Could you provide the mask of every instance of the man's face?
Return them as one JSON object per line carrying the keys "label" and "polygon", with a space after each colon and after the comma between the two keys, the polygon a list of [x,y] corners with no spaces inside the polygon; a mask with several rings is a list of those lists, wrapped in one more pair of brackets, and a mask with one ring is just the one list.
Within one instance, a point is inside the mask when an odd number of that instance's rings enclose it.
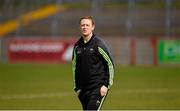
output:
{"label": "man's face", "polygon": [[91,34],[94,29],[95,25],[93,25],[91,20],[87,19],[82,19],[80,22],[80,29],[83,36],[87,36]]}

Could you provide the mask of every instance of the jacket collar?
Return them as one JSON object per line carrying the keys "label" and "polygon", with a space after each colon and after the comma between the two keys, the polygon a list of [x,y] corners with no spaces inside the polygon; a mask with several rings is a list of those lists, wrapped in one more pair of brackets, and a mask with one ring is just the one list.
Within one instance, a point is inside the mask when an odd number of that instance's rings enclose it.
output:
{"label": "jacket collar", "polygon": [[95,36],[94,32],[92,36],[90,39],[87,43],[84,43],[83,37],[81,36],[80,40],[82,44],[86,45],[90,43]]}

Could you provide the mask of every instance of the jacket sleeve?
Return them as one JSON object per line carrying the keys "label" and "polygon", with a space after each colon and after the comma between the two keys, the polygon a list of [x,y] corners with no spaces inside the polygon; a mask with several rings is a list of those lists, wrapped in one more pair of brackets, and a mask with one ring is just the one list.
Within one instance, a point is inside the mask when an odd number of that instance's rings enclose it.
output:
{"label": "jacket sleeve", "polygon": [[103,59],[106,61],[108,69],[107,68],[108,72],[108,78],[107,79],[109,80],[105,81],[104,85],[109,88],[113,85],[114,71],[114,65],[113,60],[111,54],[106,45],[104,41],[100,41],[98,44],[98,51],[100,54],[101,56],[102,54]]}
{"label": "jacket sleeve", "polygon": [[76,74],[75,76],[76,72],[76,61],[77,57],[75,47],[74,45],[72,56],[72,66],[73,78],[74,82],[73,80],[74,84],[74,89],[76,93],[78,90],[77,86],[76,85],[76,79],[75,78]]}

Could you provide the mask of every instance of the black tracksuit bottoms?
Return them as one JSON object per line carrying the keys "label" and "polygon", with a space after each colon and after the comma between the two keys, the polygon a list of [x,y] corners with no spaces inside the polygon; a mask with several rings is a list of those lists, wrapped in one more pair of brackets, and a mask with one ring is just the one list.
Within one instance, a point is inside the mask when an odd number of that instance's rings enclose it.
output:
{"label": "black tracksuit bottoms", "polygon": [[102,106],[107,94],[106,95],[102,97],[100,93],[100,88],[96,88],[95,90],[87,91],[81,91],[78,96],[79,99],[82,105],[84,111],[85,110],[100,110]]}

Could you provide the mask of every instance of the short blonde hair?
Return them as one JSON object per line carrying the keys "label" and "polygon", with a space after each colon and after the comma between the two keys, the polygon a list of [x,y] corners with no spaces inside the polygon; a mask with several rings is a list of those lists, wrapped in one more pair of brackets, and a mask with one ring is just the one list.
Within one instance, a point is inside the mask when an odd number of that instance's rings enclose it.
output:
{"label": "short blonde hair", "polygon": [[96,25],[95,24],[94,20],[92,16],[84,16],[80,18],[79,23],[80,25],[80,23],[83,19],[87,19],[91,20],[92,24],[92,25]]}

